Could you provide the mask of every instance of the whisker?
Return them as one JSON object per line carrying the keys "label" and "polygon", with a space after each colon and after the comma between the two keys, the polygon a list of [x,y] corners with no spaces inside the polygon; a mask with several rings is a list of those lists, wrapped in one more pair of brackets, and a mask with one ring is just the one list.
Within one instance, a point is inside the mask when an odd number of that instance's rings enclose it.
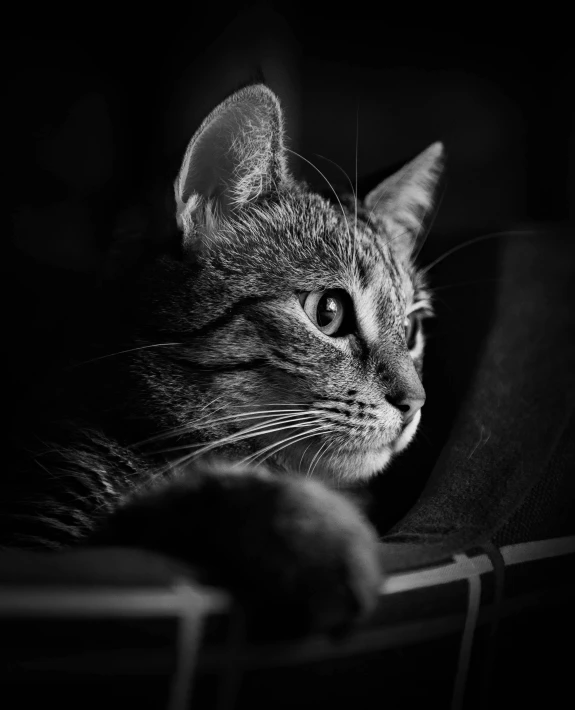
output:
{"label": "whisker", "polygon": [[[226,444],[233,444],[247,439],[293,428],[301,427],[302,423],[306,423],[306,417],[302,416],[298,423],[292,423],[297,421],[293,419],[286,425],[283,421],[281,426],[277,427],[280,422],[267,422],[245,429],[203,446],[198,450],[189,454],[189,459],[196,458],[214,449]],[[184,448],[193,448],[192,447],[178,447],[166,450],[166,452],[180,450]],[[275,428],[269,428],[270,426]]]}
{"label": "whisker", "polygon": [[[259,457],[263,453],[265,453],[269,450],[280,444],[287,439],[280,439],[282,440],[273,442],[267,446],[255,453],[251,454],[248,458],[255,457]],[[327,431],[330,427],[328,423],[314,418],[311,422],[304,422],[302,426],[315,426],[320,427],[323,431],[324,427]]]}
{"label": "whisker", "polygon": [[295,441],[291,441],[281,447],[275,451],[267,455],[262,461],[267,459],[270,455],[275,455],[283,449],[307,439],[315,437],[322,433],[330,431],[329,427],[321,426],[316,429],[311,430],[302,434],[300,438]]}
{"label": "whisker", "polygon": [[321,457],[321,452],[329,445],[329,441],[325,441],[316,453],[313,458],[307,473],[307,477],[312,477],[314,471]]}
{"label": "whisker", "polygon": [[345,171],[339,164],[327,157],[317,153],[313,154],[331,163],[341,171],[346,178],[349,184],[351,190],[355,199],[356,193],[354,189],[353,183],[351,179]]}
{"label": "whisker", "polygon": [[200,408],[200,412],[204,411],[204,410],[213,405],[216,401],[221,400],[224,395],[219,395],[221,396],[217,397],[210,401],[202,407]]}
{"label": "whisker", "polygon": [[331,189],[340,207],[346,225],[348,236],[351,244],[351,234],[349,228],[349,224],[342,204],[338,195],[330,181],[326,177],[313,163],[303,156],[292,149],[286,148],[287,151],[295,155],[305,161],[319,173],[327,183]]}
{"label": "whisker", "polygon": [[321,410],[301,410],[301,412],[290,410],[262,410],[251,413],[243,413],[230,415],[206,422],[201,427],[197,427],[196,423],[194,424],[193,429],[206,428],[225,421],[234,421],[242,419],[255,419],[267,417],[270,414],[277,414],[279,418],[297,416],[301,414],[316,414],[321,413]]}
{"label": "whisker", "polygon": [[[271,456],[276,454],[283,449],[298,442],[317,435],[322,432],[329,431],[329,427],[326,425],[321,425],[316,428],[305,432],[301,432],[287,439],[283,439],[278,442],[274,442],[273,444],[246,458],[239,463],[250,461],[250,459],[254,460],[269,450],[266,456],[259,461],[260,464]],[[274,451],[271,450],[279,445],[282,445]]]}
{"label": "whisker", "polygon": [[[191,422],[171,429],[168,431],[157,434],[130,445],[131,448],[136,450],[149,444],[170,439],[184,434],[193,432],[193,422]],[[224,405],[215,411],[221,411],[226,406],[227,405]]]}
{"label": "whisker", "polygon": [[151,348],[183,345],[183,343],[177,342],[170,342],[168,343],[162,343],[146,345],[128,349],[105,355],[101,356],[69,366],[69,370],[70,369],[101,360],[119,355],[137,351]]}
{"label": "whisker", "polygon": [[[330,461],[333,461],[340,453],[344,447],[344,442],[339,441],[341,442],[333,441],[332,451],[330,455]],[[340,471],[336,480],[336,487],[339,487],[340,480],[342,475]]]}
{"label": "whisker", "polygon": [[341,442],[338,447],[334,445],[338,442],[334,442],[336,441],[332,442],[331,453],[329,459],[330,463],[334,458],[341,448]]}
{"label": "whisker", "polygon": [[310,418],[304,414],[296,414],[294,415],[284,415],[274,418],[267,418],[267,421],[244,428],[227,435],[221,439],[219,439],[215,442],[190,444],[185,444],[156,451],[156,453],[169,453],[186,449],[199,448],[210,447],[214,444],[226,443],[237,440],[235,438],[243,433],[254,431],[258,431],[266,427],[278,424],[284,424],[304,420]]}
{"label": "whisker", "polygon": [[[181,434],[190,433],[207,425],[197,426],[203,421],[225,408],[230,406],[237,407],[244,407],[253,406],[253,404],[248,404],[244,405],[236,404],[230,405],[228,401],[213,411],[197,419],[183,425],[153,436],[132,445],[132,448],[136,449],[146,444],[167,439]],[[290,410],[268,410],[272,413],[283,411],[294,413],[298,413],[298,409]],[[296,407],[299,405],[277,403],[277,406]],[[231,419],[235,416],[242,416],[249,417],[254,412],[241,415],[230,415]],[[210,425],[224,420],[225,417],[218,420],[213,420]],[[265,403],[273,407],[275,403]],[[302,411],[315,411],[313,410],[299,410]],[[209,405],[205,405],[204,409]]]}
{"label": "whisker", "polygon": [[444,253],[422,269],[420,271],[421,275],[428,272],[435,266],[449,256],[458,251],[469,246],[482,242],[489,239],[498,238],[504,236],[530,236],[534,234],[534,232],[526,230],[509,230],[511,231],[500,232],[496,232],[476,237],[455,246]]}
{"label": "whisker", "polygon": [[308,466],[308,469],[306,475],[308,477],[312,476],[311,475],[312,467],[318,455],[324,447],[326,442],[324,442],[316,452],[312,458],[311,462]]}
{"label": "whisker", "polygon": [[501,278],[488,278],[484,279],[474,280],[455,283],[441,286],[433,288],[433,292],[440,291],[447,289],[461,286],[462,287],[473,285],[483,285],[487,283],[503,283],[505,279]]}
{"label": "whisker", "polygon": [[321,455],[324,456],[331,452],[329,459],[330,463],[334,460],[334,456],[341,450],[342,444],[337,445],[338,442],[335,440],[331,440],[329,445],[326,449]]}
{"label": "whisker", "polygon": [[310,442],[303,452],[298,465],[298,472],[301,473],[301,469],[304,457],[313,442]]}

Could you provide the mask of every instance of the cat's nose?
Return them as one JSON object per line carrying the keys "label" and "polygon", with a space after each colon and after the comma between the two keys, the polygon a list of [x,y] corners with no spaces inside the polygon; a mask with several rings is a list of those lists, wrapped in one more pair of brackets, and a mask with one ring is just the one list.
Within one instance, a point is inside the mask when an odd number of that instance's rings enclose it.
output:
{"label": "cat's nose", "polygon": [[424,404],[426,396],[422,386],[408,390],[400,391],[392,395],[387,395],[387,400],[402,413],[405,424],[409,423]]}

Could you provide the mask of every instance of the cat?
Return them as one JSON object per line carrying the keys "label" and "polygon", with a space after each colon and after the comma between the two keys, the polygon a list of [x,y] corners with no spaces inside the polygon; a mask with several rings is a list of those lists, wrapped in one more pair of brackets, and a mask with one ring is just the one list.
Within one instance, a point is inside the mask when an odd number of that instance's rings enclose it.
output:
{"label": "cat", "polygon": [[[159,552],[187,563],[201,581],[226,587],[245,609],[250,627],[264,634],[337,633],[373,610],[382,578],[377,536],[367,518],[343,490],[382,472],[415,436],[426,395],[421,383],[424,336],[421,321],[431,313],[430,294],[414,260],[443,165],[443,147],[437,142],[373,190],[360,202],[349,196],[321,197],[290,175],[281,106],[275,94],[261,83],[237,90],[210,113],[190,141],[175,185],[176,229],[157,254],[108,280],[69,338],[80,342],[85,329],[93,356],[59,368],[43,387],[29,384],[33,405],[24,404],[13,438],[23,451],[2,499],[1,541],[4,545],[56,549],[68,546],[133,546]],[[125,231],[111,250],[113,257],[146,251],[144,230]]]}

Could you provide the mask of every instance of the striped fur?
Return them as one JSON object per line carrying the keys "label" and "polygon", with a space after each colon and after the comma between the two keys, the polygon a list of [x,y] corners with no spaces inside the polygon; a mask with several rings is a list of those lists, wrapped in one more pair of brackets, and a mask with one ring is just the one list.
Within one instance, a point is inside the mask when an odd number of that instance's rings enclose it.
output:
{"label": "striped fur", "polygon": [[[51,483],[4,506],[15,510],[8,539],[19,542],[34,540],[73,542],[82,538],[135,493],[215,457],[242,466],[264,463],[271,471],[308,475],[336,485],[365,479],[383,470],[392,458],[408,444],[417,429],[419,415],[406,427],[390,398],[421,371],[424,340],[420,332],[410,353],[405,340],[405,321],[409,313],[429,314],[431,297],[411,257],[433,198],[442,152],[437,144],[359,203],[348,196],[321,197],[288,175],[281,109],[276,97],[265,87],[255,85],[230,97],[208,117],[190,143],[176,186],[177,220],[182,234],[178,256],[163,255],[113,292],[113,306],[102,320],[116,321],[98,341],[98,356],[90,365],[76,369],[62,384],[74,406],[48,445],[36,445],[21,475],[22,490],[29,490],[30,471],[49,470]],[[345,290],[352,300],[356,327],[350,335],[329,338],[315,327],[301,307],[300,294],[334,288]],[[35,516],[34,532],[18,524]]]}

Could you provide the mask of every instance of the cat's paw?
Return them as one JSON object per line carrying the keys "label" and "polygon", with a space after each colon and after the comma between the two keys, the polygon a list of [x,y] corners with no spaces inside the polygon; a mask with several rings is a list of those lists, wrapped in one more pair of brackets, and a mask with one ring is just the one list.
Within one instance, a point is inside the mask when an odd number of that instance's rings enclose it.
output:
{"label": "cat's paw", "polygon": [[214,467],[198,467],[152,493],[139,496],[118,511],[95,542],[139,546],[174,556],[201,570],[203,580],[229,589],[245,610],[250,636],[261,639],[300,636],[312,632],[342,633],[357,620],[369,614],[376,604],[381,577],[376,535],[357,508],[342,495],[319,483],[297,477],[279,477],[263,471],[239,470],[225,465]]}
{"label": "cat's paw", "polygon": [[341,633],[352,627],[356,621],[367,616],[375,607],[382,578],[376,535],[355,506],[342,495],[330,490],[321,484],[300,478],[262,478],[255,476],[249,485],[260,488],[259,496],[254,496],[243,524],[236,527],[236,560],[229,564],[235,578],[227,581],[245,608],[253,636],[296,636],[311,632]]}

